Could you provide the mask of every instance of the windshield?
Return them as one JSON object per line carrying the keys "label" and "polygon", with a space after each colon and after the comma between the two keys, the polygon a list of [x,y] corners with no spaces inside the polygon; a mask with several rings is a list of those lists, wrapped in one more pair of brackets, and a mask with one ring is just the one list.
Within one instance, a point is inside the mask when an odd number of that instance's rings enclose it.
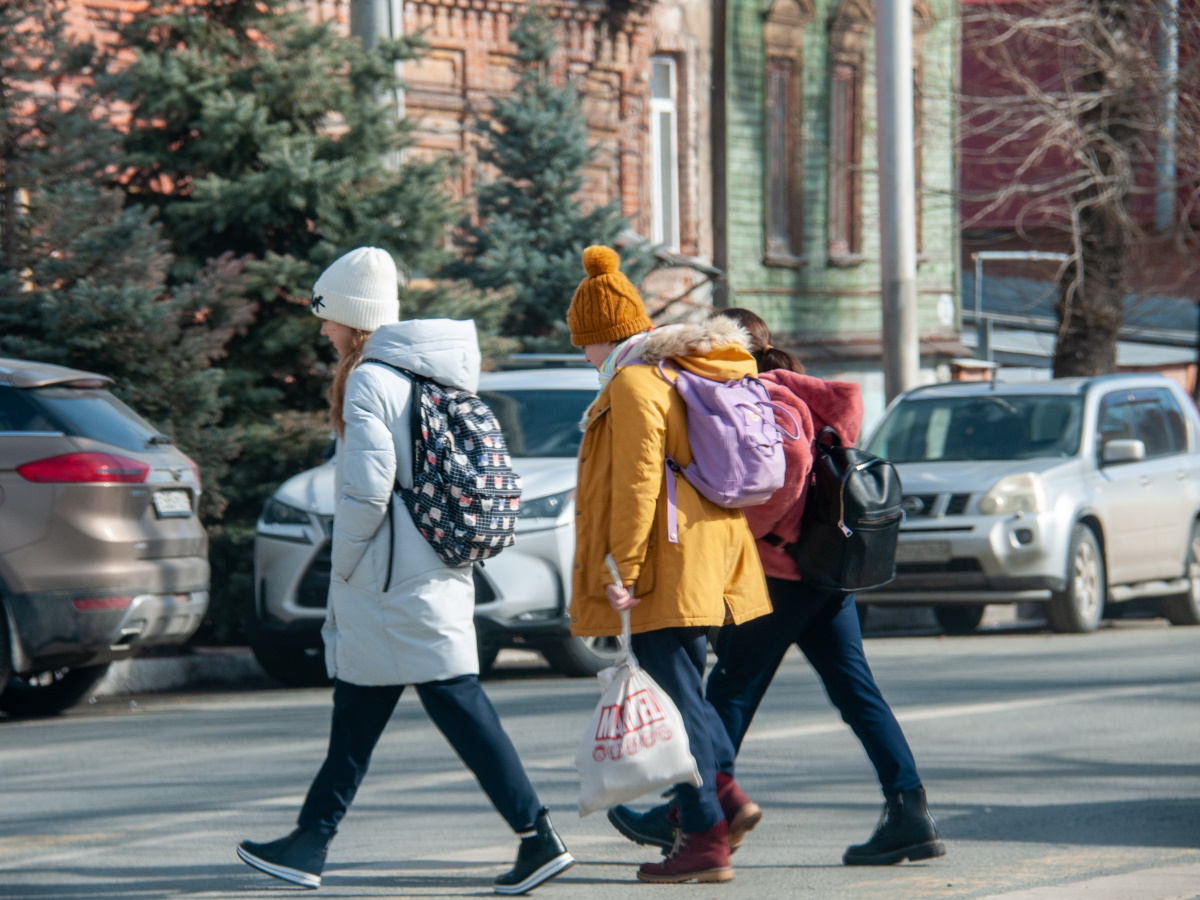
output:
{"label": "windshield", "polygon": [[965,397],[915,398],[899,403],[879,426],[866,449],[895,463],[941,460],[1003,460],[1068,457],[1078,453],[1081,435],[1082,398],[1077,396],[990,394]]}
{"label": "windshield", "polygon": [[509,390],[505,391],[481,391],[479,395],[495,413],[505,437],[510,455],[515,458],[538,457],[554,457],[571,458],[576,456],[582,435],[578,425],[584,411],[596,394],[590,390]]}

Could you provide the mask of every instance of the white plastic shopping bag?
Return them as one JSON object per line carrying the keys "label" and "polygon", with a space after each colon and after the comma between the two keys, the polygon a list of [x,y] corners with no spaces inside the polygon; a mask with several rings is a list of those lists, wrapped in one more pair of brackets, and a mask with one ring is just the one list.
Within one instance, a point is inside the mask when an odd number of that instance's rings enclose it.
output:
{"label": "white plastic shopping bag", "polygon": [[614,665],[598,673],[602,695],[583,735],[576,758],[581,783],[579,805],[581,817],[602,809],[634,800],[643,795],[679,783],[701,784],[701,778],[690,750],[681,714],[667,695],[638,664],[630,649],[629,611],[622,611],[620,649]]}

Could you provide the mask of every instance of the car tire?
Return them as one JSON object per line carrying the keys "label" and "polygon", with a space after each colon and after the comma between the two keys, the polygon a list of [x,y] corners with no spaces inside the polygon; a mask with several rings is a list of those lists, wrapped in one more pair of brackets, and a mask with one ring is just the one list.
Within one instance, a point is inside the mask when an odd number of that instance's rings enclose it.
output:
{"label": "car tire", "polygon": [[479,674],[482,676],[488,674],[492,668],[498,656],[500,650],[500,646],[493,642],[484,640],[477,632],[477,648],[479,668]]}
{"label": "car tire", "polygon": [[32,717],[56,715],[77,704],[87,697],[108,671],[110,663],[100,665],[71,668],[65,667],[37,672],[26,675],[12,674],[0,696],[0,710],[18,717]]}
{"label": "car tire", "polygon": [[552,668],[561,674],[570,677],[582,677],[593,676],[603,669],[612,665],[618,651],[618,639],[614,637],[584,637],[569,636],[556,643],[545,645],[539,648],[542,654]]}
{"label": "car tire", "polygon": [[1200,626],[1200,523],[1193,523],[1190,536],[1186,558],[1185,574],[1189,583],[1188,591],[1183,594],[1163,598],[1160,605],[1161,614],[1173,625],[1186,626]]}
{"label": "car tire", "polygon": [[1073,527],[1066,569],[1067,583],[1066,590],[1053,592],[1046,609],[1048,623],[1052,630],[1061,633],[1087,633],[1095,630],[1102,620],[1106,595],[1106,574],[1103,554],[1095,533],[1087,525],[1077,524]]}
{"label": "car tire", "polygon": [[952,635],[968,635],[974,633],[982,620],[986,608],[985,604],[975,606],[935,606],[933,611],[936,618],[945,633]]}
{"label": "car tire", "polygon": [[0,694],[2,694],[12,673],[12,667],[10,633],[6,611],[4,604],[0,601]]}
{"label": "car tire", "polygon": [[273,636],[259,634],[250,637],[250,647],[260,666],[272,677],[286,686],[297,688],[329,686],[332,682],[326,671],[324,648],[305,646],[294,638],[289,642]]}

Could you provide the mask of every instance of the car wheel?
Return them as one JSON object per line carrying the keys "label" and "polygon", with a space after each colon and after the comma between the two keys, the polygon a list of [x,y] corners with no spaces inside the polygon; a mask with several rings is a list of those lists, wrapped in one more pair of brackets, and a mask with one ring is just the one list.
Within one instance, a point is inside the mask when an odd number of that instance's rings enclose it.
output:
{"label": "car wheel", "polygon": [[0,695],[4,691],[12,672],[11,663],[11,652],[10,635],[7,617],[4,605],[0,602]]}
{"label": "car wheel", "polygon": [[257,635],[250,638],[251,649],[256,659],[267,674],[288,687],[322,687],[332,683],[327,674],[323,647],[304,646],[294,639],[290,642],[274,636]]}
{"label": "car wheel", "polygon": [[65,667],[37,672],[28,675],[12,674],[0,697],[0,710],[14,716],[29,717],[55,715],[77,704],[90,694],[109,669],[109,664],[72,668]]}
{"label": "car wheel", "polygon": [[945,633],[953,635],[966,635],[974,633],[982,619],[986,608],[983,604],[976,606],[934,606],[934,614]]}
{"label": "car wheel", "polygon": [[1103,556],[1095,533],[1087,525],[1077,524],[1073,528],[1067,567],[1067,585],[1065,591],[1053,592],[1047,607],[1047,618],[1051,629],[1061,633],[1084,633],[1094,631],[1102,620],[1106,593],[1106,578]]}
{"label": "car wheel", "polygon": [[1162,614],[1172,625],[1189,626],[1200,625],[1200,523],[1193,523],[1186,559],[1186,576],[1190,585],[1186,593],[1162,599],[1160,607]]}
{"label": "car wheel", "polygon": [[594,675],[603,669],[612,665],[617,654],[619,645],[618,638],[614,636],[596,637],[584,637],[569,636],[557,643],[543,646],[539,648],[551,667],[561,674],[571,677],[584,677]]}
{"label": "car wheel", "polygon": [[500,649],[499,645],[490,641],[485,641],[481,635],[477,633],[477,647],[480,675],[485,675],[489,673],[495,662],[498,656]]}

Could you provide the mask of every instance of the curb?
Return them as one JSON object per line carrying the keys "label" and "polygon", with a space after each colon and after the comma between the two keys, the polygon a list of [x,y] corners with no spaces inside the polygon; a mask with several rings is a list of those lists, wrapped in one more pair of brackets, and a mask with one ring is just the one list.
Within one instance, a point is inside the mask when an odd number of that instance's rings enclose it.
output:
{"label": "curb", "polygon": [[249,649],[244,647],[185,649],[175,656],[150,656],[119,661],[113,664],[92,695],[97,697],[234,685],[257,688],[279,686],[261,668]]}

